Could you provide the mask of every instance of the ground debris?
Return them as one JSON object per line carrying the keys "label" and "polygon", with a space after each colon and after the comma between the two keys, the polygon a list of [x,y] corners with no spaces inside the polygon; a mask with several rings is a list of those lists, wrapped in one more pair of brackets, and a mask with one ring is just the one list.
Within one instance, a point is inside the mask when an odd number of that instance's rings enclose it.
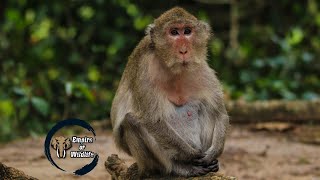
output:
{"label": "ground debris", "polygon": [[310,125],[308,126],[300,126],[300,127],[295,129],[290,135],[290,139],[294,140],[295,141],[307,144],[320,145],[320,127],[318,126],[314,126]]}
{"label": "ground debris", "polygon": [[267,131],[284,132],[291,130],[292,130],[296,127],[293,124],[281,122],[266,122],[262,123],[258,123],[251,127],[251,130],[258,131],[263,131],[261,130]]}
{"label": "ground debris", "polygon": [[20,180],[37,180],[36,178],[26,175],[25,173],[12,167],[9,167],[0,162],[0,179],[3,180],[22,179]]}
{"label": "ground debris", "polygon": [[117,154],[112,154],[112,155],[108,157],[106,163],[105,161],[105,166],[107,170],[111,175],[113,180],[133,180],[137,179],[154,180],[163,180],[167,179],[178,180],[236,180],[236,178],[235,177],[227,176],[217,173],[209,173],[203,176],[197,177],[191,177],[187,178],[181,177],[171,177],[173,176],[168,177],[150,176],[143,178],[139,177],[138,168],[137,164],[136,163],[132,164],[128,169],[124,162],[124,161],[119,158]]}

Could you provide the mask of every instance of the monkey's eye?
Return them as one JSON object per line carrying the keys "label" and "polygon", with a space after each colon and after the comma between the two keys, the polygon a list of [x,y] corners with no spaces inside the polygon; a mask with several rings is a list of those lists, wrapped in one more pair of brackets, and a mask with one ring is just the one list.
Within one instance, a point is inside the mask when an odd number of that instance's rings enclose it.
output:
{"label": "monkey's eye", "polygon": [[191,34],[192,31],[191,28],[187,27],[186,29],[185,27],[184,34],[187,35]]}
{"label": "monkey's eye", "polygon": [[174,36],[179,35],[179,33],[176,29],[172,29],[170,32],[170,34]]}

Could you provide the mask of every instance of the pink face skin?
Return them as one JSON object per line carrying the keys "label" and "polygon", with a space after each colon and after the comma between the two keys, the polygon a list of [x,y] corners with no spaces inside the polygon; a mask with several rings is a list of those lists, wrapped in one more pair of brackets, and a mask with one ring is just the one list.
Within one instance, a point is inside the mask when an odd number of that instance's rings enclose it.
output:
{"label": "pink face skin", "polygon": [[183,65],[187,65],[190,58],[191,52],[191,46],[192,42],[191,42],[194,32],[193,33],[194,29],[193,30],[192,26],[185,24],[175,24],[169,27],[166,33],[167,35],[167,37],[173,48],[173,50],[176,55],[181,61]]}

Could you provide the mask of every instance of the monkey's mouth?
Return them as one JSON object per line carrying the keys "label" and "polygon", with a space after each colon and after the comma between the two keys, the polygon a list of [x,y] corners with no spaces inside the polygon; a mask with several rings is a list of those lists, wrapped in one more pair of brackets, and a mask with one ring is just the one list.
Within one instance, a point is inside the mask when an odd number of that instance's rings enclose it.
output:
{"label": "monkey's mouth", "polygon": [[190,59],[182,59],[178,58],[176,63],[174,63],[173,68],[188,68],[194,66],[196,63]]}
{"label": "monkey's mouth", "polygon": [[191,71],[196,70],[199,64],[198,62],[193,59],[187,58],[189,59],[184,59],[178,58],[174,60],[173,59],[174,63],[170,64],[168,64],[168,66],[171,70],[171,71],[175,73],[179,73],[185,71]]}
{"label": "monkey's mouth", "polygon": [[189,62],[185,60],[182,61],[182,66],[186,67],[187,66],[189,65]]}

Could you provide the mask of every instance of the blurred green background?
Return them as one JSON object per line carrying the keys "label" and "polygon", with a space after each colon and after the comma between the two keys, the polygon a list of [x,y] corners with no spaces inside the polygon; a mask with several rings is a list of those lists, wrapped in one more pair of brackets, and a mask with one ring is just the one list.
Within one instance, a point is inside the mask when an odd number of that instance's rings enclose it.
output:
{"label": "blurred green background", "polygon": [[305,99],[309,100],[319,98],[320,92],[320,2],[315,0],[297,1],[282,0],[276,1],[269,1],[203,0],[161,0],[156,1],[104,0],[86,1],[82,0],[52,1],[18,0],[14,1],[2,0],[0,6],[0,141],[6,141],[16,138],[32,135],[45,134],[58,121],[64,118],[73,117],[88,120],[100,120],[108,118],[113,97],[128,57],[135,46],[144,35],[144,28],[163,12],[175,6],[182,6],[199,18],[209,22],[213,28],[214,36],[209,45],[209,63],[217,72],[223,83],[227,100],[244,100],[249,101],[275,99]]}

